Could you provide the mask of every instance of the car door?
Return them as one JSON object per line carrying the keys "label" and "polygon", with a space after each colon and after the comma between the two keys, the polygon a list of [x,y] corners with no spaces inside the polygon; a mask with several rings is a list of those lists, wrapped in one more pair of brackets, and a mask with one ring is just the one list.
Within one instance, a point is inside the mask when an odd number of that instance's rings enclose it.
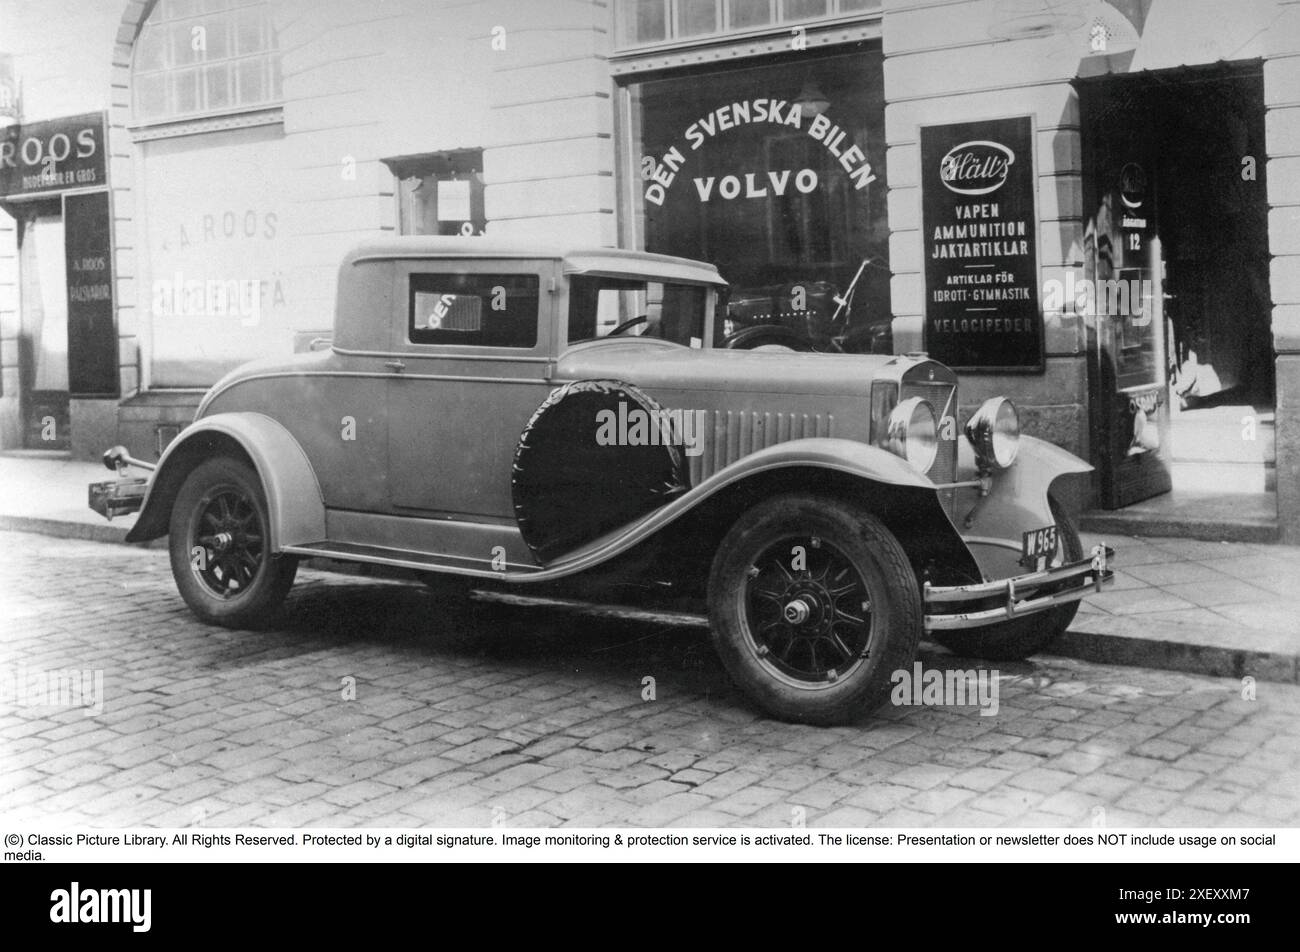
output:
{"label": "car door", "polygon": [[511,469],[516,445],[526,422],[549,393],[552,367],[556,262],[548,260],[464,258],[398,262],[393,350],[388,391],[388,481],[391,509],[397,514],[512,524]]}

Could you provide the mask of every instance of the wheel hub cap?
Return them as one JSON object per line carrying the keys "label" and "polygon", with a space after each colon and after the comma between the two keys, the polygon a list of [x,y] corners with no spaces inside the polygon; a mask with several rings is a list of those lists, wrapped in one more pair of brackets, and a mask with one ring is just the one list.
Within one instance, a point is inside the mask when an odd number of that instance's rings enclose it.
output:
{"label": "wheel hub cap", "polygon": [[812,613],[812,607],[805,598],[798,598],[786,604],[783,610],[784,619],[792,625],[802,625],[808,620]]}

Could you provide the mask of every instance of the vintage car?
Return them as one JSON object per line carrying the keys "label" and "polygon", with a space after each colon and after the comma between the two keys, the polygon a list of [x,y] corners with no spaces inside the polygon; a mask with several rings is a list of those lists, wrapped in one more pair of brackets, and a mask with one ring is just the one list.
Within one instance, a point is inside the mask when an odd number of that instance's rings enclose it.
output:
{"label": "vintage car", "polygon": [[[299,559],[314,557],[382,565],[432,581],[441,593],[456,581],[542,591],[567,580],[582,593],[658,586],[707,609],[714,644],[728,672],[759,706],[781,719],[843,723],[882,703],[894,671],[911,668],[923,632],[964,655],[1018,659],[1042,649],[1068,626],[1081,598],[1112,579],[1106,546],[1085,554],[1053,484],[1090,468],[1068,452],[1020,433],[1017,412],[1006,398],[989,399],[959,428],[956,374],[922,355],[868,356],[726,349],[714,325],[722,277],[704,262],[621,250],[553,251],[477,238],[398,238],[361,245],[340,266],[333,340],[328,350],[249,363],[219,381],[155,466],[115,446],[104,459],[120,478],[90,486],[90,505],[105,516],[140,510],[129,541],[169,536],[171,567],[182,598],[205,622],[240,628],[265,624],[291,587]],[[127,477],[128,465],[153,471],[150,477]]]}

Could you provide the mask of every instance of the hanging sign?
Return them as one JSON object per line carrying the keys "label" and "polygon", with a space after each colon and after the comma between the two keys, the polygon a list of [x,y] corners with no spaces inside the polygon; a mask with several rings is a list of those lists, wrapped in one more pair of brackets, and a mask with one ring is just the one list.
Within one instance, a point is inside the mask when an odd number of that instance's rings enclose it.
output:
{"label": "hanging sign", "polygon": [[72,189],[101,188],[107,185],[103,113],[92,113],[79,116],[10,126],[0,129],[0,199],[28,197],[45,193],[57,193]]}
{"label": "hanging sign", "polygon": [[959,370],[1041,372],[1044,368],[1044,332],[1039,306],[1032,118],[1026,117],[921,127],[922,215],[925,285],[925,346],[930,357]]}

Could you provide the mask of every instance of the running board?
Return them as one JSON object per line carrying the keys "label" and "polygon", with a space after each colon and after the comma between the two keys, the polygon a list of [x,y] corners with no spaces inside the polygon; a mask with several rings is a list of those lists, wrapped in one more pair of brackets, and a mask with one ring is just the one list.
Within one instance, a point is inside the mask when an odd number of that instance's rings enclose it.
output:
{"label": "running board", "polygon": [[531,580],[543,571],[538,567],[507,563],[504,569],[494,571],[489,560],[421,552],[377,546],[334,541],[323,541],[308,544],[283,546],[282,553],[307,558],[322,558],[481,578],[491,578],[513,582]]}

